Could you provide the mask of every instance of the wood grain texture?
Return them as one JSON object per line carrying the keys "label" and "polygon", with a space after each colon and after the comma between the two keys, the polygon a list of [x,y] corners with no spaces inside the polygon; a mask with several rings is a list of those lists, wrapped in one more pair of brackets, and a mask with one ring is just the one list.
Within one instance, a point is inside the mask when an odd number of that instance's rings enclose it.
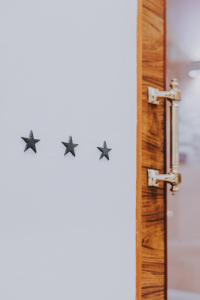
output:
{"label": "wood grain texture", "polygon": [[161,184],[160,188],[149,188],[147,185],[147,169],[151,168],[158,169],[161,173],[165,172],[165,104],[163,100],[159,106],[154,106],[147,103],[147,90],[148,86],[156,87],[164,91],[165,87],[165,23],[166,19],[165,12],[165,0],[139,0],[138,61],[138,131],[137,168],[138,172],[137,191],[137,300],[145,299],[152,300],[162,300],[167,299],[166,252],[166,191],[165,186]]}

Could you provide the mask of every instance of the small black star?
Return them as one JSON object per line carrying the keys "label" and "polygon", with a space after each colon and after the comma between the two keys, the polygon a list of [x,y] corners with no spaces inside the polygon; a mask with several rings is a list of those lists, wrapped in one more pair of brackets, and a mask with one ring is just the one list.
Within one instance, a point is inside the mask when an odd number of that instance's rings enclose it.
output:
{"label": "small black star", "polygon": [[64,155],[68,155],[66,154],[71,153],[75,158],[75,153],[74,149],[79,145],[77,144],[73,144],[73,140],[71,136],[69,137],[69,141],[68,143],[64,142],[61,143],[66,147],[66,151],[65,151]]}
{"label": "small black star", "polygon": [[23,139],[26,144],[24,152],[28,150],[28,149],[32,149],[35,153],[37,152],[36,147],[36,143],[37,143],[41,140],[37,139],[34,139],[33,131],[31,129],[29,136],[29,138],[21,137]]}
{"label": "small black star", "polygon": [[111,148],[107,148],[107,145],[105,140],[103,146],[104,147],[97,147],[98,149],[101,153],[100,159],[102,159],[104,157],[108,158],[106,159],[109,160],[109,153],[112,149]]}

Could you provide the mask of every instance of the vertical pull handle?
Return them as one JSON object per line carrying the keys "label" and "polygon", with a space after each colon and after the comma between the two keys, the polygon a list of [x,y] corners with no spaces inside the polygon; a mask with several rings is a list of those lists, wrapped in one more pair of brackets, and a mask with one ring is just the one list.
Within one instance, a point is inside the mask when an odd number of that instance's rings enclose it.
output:
{"label": "vertical pull handle", "polygon": [[155,105],[159,105],[159,98],[164,98],[170,102],[170,117],[171,121],[170,140],[170,171],[166,174],[160,174],[158,170],[150,169],[148,171],[148,185],[150,186],[159,187],[159,181],[163,181],[171,184],[171,192],[175,192],[179,190],[179,186],[181,182],[181,175],[179,172],[179,105],[181,98],[181,92],[178,86],[179,86],[177,79],[173,79],[170,84],[170,91],[160,91],[157,89],[150,87],[148,89],[148,103]]}

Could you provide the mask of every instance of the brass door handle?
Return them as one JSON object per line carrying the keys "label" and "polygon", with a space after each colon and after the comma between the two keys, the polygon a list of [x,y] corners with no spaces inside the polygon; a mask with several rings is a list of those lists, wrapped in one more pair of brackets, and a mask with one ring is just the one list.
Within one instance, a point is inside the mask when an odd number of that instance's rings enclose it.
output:
{"label": "brass door handle", "polygon": [[179,186],[181,182],[181,175],[179,172],[179,103],[181,99],[181,92],[178,86],[179,86],[177,79],[173,79],[170,84],[170,91],[160,91],[157,89],[150,87],[148,89],[148,101],[150,104],[157,105],[159,104],[159,98],[164,98],[170,102],[171,127],[170,144],[170,171],[166,174],[160,174],[158,170],[148,169],[148,186],[155,187],[159,187],[159,181],[163,181],[171,184],[171,192],[175,192],[179,190]]}

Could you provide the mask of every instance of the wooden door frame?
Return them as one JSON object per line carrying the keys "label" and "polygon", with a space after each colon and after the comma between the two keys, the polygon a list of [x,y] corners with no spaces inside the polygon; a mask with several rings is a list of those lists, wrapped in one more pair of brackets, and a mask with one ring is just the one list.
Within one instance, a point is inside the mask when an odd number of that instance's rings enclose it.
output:
{"label": "wooden door frame", "polygon": [[137,279],[137,300],[141,300],[145,299],[152,300],[167,300],[167,252],[166,191],[165,185],[161,185],[158,189],[147,187],[147,168],[159,169],[163,173],[166,168],[165,163],[166,159],[165,122],[165,106],[164,101],[158,106],[153,106],[147,102],[147,87],[152,86],[164,90],[166,78],[165,72],[166,50],[165,42],[166,38],[166,0],[138,0],[138,55],[137,59],[138,65],[138,117],[137,140],[137,240],[136,259],[137,269],[136,273]]}

